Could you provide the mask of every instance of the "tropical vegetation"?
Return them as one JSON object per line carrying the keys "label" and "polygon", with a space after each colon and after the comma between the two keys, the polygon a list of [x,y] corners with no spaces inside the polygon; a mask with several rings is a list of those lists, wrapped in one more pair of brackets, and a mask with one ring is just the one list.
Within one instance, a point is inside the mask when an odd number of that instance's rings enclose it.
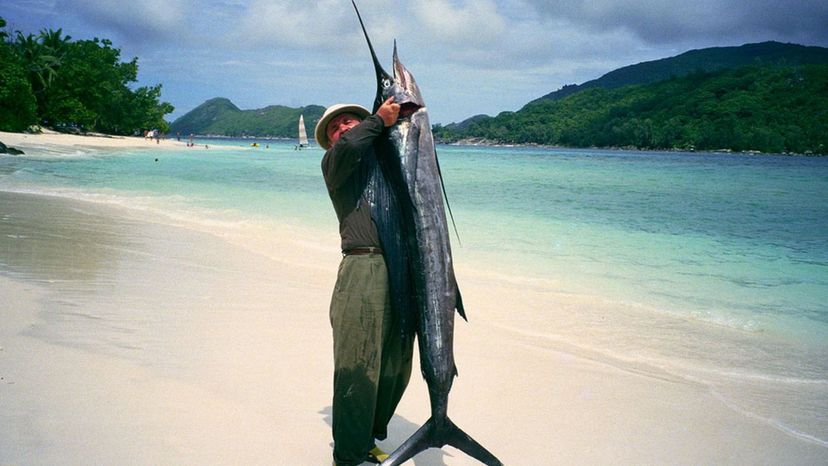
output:
{"label": "tropical vegetation", "polygon": [[702,72],[645,85],[633,85],[611,89],[591,88],[557,99],[543,99],[533,102],[516,112],[505,112],[495,117],[476,118],[461,125],[434,126],[435,136],[446,143],[475,138],[496,143],[530,143],[576,147],[626,147],[650,149],[718,150],[809,153],[828,153],[828,65],[805,65],[790,67],[751,66],[714,72]]}
{"label": "tropical vegetation", "polygon": [[62,30],[43,30],[37,35],[6,31],[6,22],[0,17],[0,124],[0,130],[22,131],[36,124],[63,131],[82,132],[90,131],[121,135],[136,134],[148,129],[169,130],[163,116],[175,110],[171,104],[160,101],[161,85],[134,88],[130,86],[137,81],[138,66],[137,58],[121,63],[119,50],[108,39],[74,40],[69,36],[63,35]]}
{"label": "tropical vegetation", "polygon": [[512,144],[542,144],[584,147],[628,147],[648,149],[750,150],[768,152],[826,152],[828,129],[826,118],[828,48],[775,42],[762,42],[733,47],[716,47],[689,51],[676,56],[622,67],[579,85],[569,85],[530,102],[517,112],[505,112],[495,117],[479,115],[458,123],[435,127],[435,136],[444,142],[469,141]]}
{"label": "tropical vegetation", "polygon": [[534,101],[552,99],[558,99],[589,88],[598,88],[611,89],[636,84],[649,84],[701,72],[711,72],[748,66],[795,66],[811,64],[828,64],[828,47],[808,46],[770,41],[745,44],[740,46],[718,47],[691,50],[672,57],[654,60],[626,66],[611,71],[597,78],[578,85],[567,85]]}

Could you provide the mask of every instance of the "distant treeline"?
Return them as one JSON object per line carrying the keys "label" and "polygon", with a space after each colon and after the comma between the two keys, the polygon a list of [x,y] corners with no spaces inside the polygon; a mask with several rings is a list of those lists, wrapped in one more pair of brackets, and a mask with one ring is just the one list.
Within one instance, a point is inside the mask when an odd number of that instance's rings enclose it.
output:
{"label": "distant treeline", "polygon": [[796,66],[767,66],[757,65],[711,72],[698,72],[649,84],[628,86],[611,89],[596,88],[586,89],[556,100],[544,99],[533,101],[517,112],[504,112],[495,117],[476,117],[460,124],[434,127],[434,134],[440,141],[447,142],[476,139],[491,143],[538,144],[577,147],[629,147],[647,149],[716,150],[810,153],[825,154],[828,150],[828,64]]}
{"label": "distant treeline", "polygon": [[43,30],[37,35],[6,31],[6,22],[0,17],[0,131],[23,131],[33,125],[41,125],[62,131],[83,132],[91,131],[119,135],[137,134],[152,127],[167,132],[168,126],[163,117],[174,110],[171,104],[159,101],[162,85],[130,89],[129,84],[136,81],[138,69],[137,58],[125,63],[120,62],[120,50],[112,47],[112,42],[106,39],[81,40],[73,41],[70,36],[62,36],[62,30]]}

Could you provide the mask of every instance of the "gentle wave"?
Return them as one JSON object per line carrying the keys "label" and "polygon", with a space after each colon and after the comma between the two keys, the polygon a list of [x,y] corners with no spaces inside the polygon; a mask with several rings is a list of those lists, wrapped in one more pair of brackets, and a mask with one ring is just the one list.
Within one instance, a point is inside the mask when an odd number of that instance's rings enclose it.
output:
{"label": "gentle wave", "polygon": [[759,421],[771,426],[784,433],[798,439],[824,447],[828,448],[828,440],[820,438],[799,430],[776,419],[760,415],[752,411],[744,409],[714,390],[711,390],[711,393],[728,408],[745,416]]}

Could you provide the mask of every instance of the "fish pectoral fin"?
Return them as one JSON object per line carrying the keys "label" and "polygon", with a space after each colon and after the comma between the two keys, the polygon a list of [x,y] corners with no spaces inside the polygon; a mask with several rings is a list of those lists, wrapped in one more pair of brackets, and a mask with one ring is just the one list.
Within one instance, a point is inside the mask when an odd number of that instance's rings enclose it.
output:
{"label": "fish pectoral fin", "polygon": [[457,288],[456,293],[456,304],[455,306],[457,311],[462,318],[468,323],[468,319],[465,313],[461,294],[459,288]]}

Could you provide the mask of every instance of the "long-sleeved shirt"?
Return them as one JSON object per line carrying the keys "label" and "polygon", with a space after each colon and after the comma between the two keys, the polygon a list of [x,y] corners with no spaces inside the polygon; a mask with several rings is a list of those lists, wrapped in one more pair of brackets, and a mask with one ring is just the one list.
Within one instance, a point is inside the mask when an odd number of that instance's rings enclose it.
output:
{"label": "long-sleeved shirt", "polygon": [[376,226],[370,216],[370,207],[364,195],[372,164],[363,162],[369,157],[376,157],[374,143],[384,129],[383,121],[376,115],[370,115],[359,124],[343,134],[340,138],[325,154],[321,163],[322,171],[328,191],[338,218],[342,250],[346,251],[356,247],[380,247],[380,242]]}

